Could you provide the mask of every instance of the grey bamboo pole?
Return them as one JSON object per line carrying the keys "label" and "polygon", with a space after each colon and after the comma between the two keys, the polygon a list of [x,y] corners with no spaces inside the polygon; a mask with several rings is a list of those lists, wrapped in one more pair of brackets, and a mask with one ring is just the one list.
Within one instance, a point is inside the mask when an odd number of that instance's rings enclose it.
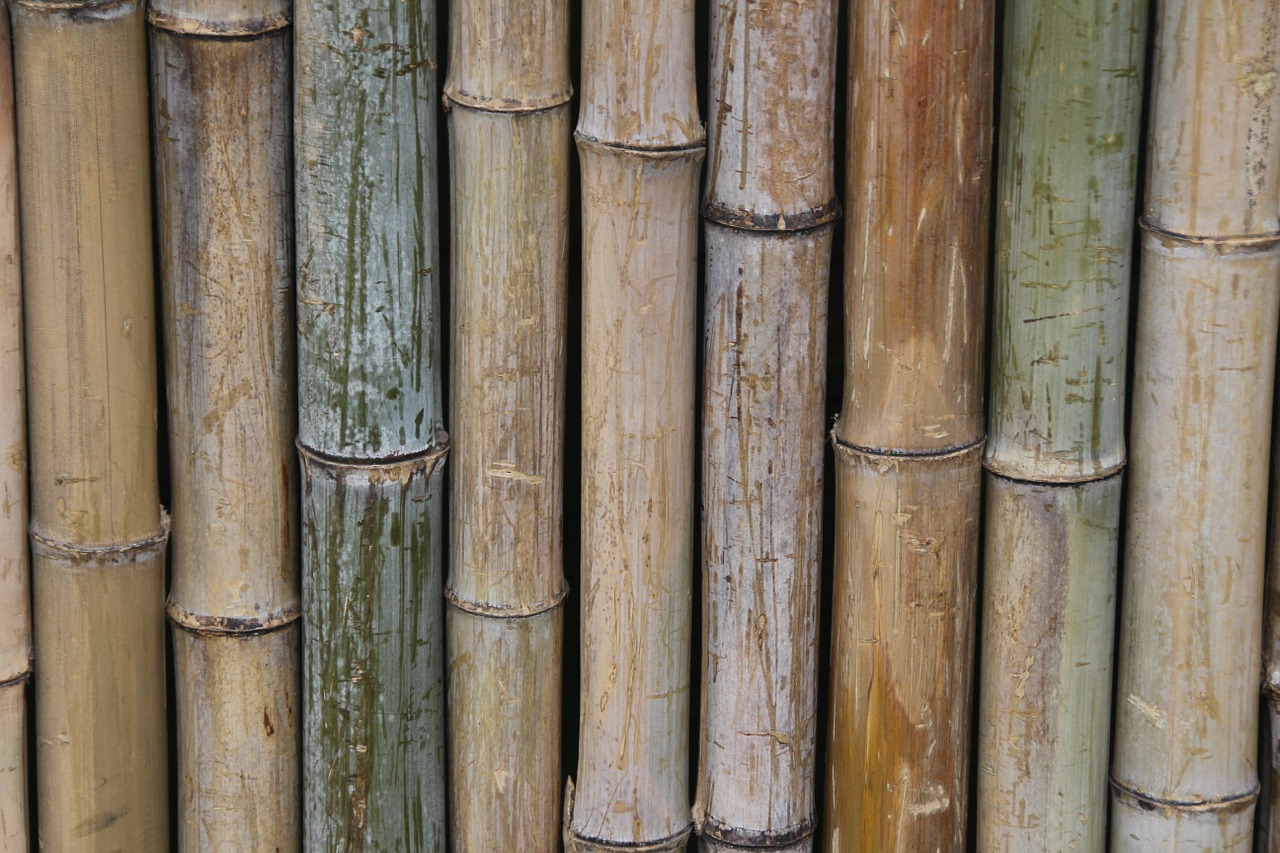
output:
{"label": "grey bamboo pole", "polygon": [[1277,320],[1280,311],[1280,146],[1269,129],[1280,119],[1280,92],[1275,76],[1280,57],[1280,8],[1268,0],[1242,2],[1169,0],[1159,6],[1156,40],[1130,434],[1130,463],[1112,779],[1112,850],[1249,850],[1257,795],[1258,699],[1269,444]]}
{"label": "grey bamboo pole", "polygon": [[179,847],[184,850],[299,850],[300,846],[299,729],[297,725],[299,628],[294,384],[295,380],[292,273],[289,4],[283,0],[150,0],[157,197],[165,332],[170,466],[173,500],[172,580],[167,610],[172,623],[177,694]]}
{"label": "grey bamboo pole", "polygon": [[687,783],[695,413],[694,409],[698,178],[705,145],[696,99],[693,0],[584,4],[582,101],[576,134],[582,172],[583,287],[581,645],[582,672],[578,769],[566,796],[565,843],[569,851],[683,850],[692,827]]}
{"label": "grey bamboo pole", "polygon": [[1265,589],[1262,693],[1266,716],[1260,723],[1268,738],[1261,750],[1263,764],[1260,783],[1261,804],[1258,814],[1255,850],[1259,853],[1280,853],[1280,498],[1280,436],[1273,424],[1271,454],[1272,472],[1269,495],[1270,514]]}
{"label": "grey bamboo pole", "polygon": [[448,656],[451,844],[454,851],[557,851],[560,839],[560,692],[565,586],[562,562],[563,463],[571,122],[567,3],[562,0],[454,0],[451,13],[449,78],[444,89],[449,112],[452,217],[452,443],[451,562],[446,590]]}
{"label": "grey bamboo pole", "polygon": [[831,245],[838,211],[834,182],[834,98],[837,3],[781,4],[768,12],[751,0],[720,0],[712,6],[708,181],[703,211],[707,244],[702,502],[704,614],[699,790],[693,811],[703,851],[813,849],[817,673],[825,405],[827,300]]}
{"label": "grey bamboo pole", "polygon": [[448,444],[442,426],[439,354],[436,138],[435,3],[387,3],[346,0],[295,1],[295,117],[298,352],[303,505],[304,846],[307,851],[445,850],[445,762],[443,688],[441,476]]}
{"label": "grey bamboo pole", "polygon": [[27,732],[27,686],[31,673],[30,580],[27,535],[27,479],[26,416],[22,324],[22,298],[18,212],[12,44],[7,4],[0,4],[0,454],[0,588],[0,853],[24,853],[29,850]]}
{"label": "grey bamboo pole", "polygon": [[826,800],[826,848],[835,853],[846,851],[947,851],[964,849],[967,806],[974,618],[983,427],[983,336],[992,68],[992,3],[938,6],[924,1],[871,0],[850,9],[851,71],[847,176],[845,393],[843,411],[834,431],[837,466],[831,722]]}
{"label": "grey bamboo pole", "polygon": [[157,382],[145,26],[141,1],[59,2],[16,1],[11,7],[14,33],[29,424],[34,612],[36,769],[40,846],[57,851],[164,851],[169,843],[164,644],[164,552],[168,530],[158,499]]}
{"label": "grey bamboo pole", "polygon": [[986,455],[985,592],[979,697],[977,845],[983,851],[1069,850],[1104,851],[1106,840],[1114,619],[1124,443],[1124,407],[1135,194],[1147,9],[1144,0],[1124,2],[1017,0],[1006,5],[999,167],[989,437]]}

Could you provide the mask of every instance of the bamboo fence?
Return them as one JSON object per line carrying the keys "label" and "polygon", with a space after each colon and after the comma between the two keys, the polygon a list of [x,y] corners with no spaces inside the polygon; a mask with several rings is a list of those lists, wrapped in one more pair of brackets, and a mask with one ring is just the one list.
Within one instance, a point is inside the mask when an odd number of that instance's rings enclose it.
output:
{"label": "bamboo fence", "polygon": [[452,503],[447,642],[452,850],[556,851],[559,847],[561,682],[565,585],[562,563],[563,465],[571,134],[568,5],[564,0],[454,0],[451,13],[450,74],[444,90],[449,113],[452,215]]}
{"label": "bamboo fence", "polygon": [[693,811],[703,851],[755,849],[807,851],[813,848],[818,636],[825,410],[827,297],[831,247],[838,207],[834,193],[834,110],[836,3],[784,4],[766,14],[746,0],[721,0],[712,7],[708,178],[704,207],[706,251],[705,379],[702,406],[702,516],[704,637],[699,787]]}

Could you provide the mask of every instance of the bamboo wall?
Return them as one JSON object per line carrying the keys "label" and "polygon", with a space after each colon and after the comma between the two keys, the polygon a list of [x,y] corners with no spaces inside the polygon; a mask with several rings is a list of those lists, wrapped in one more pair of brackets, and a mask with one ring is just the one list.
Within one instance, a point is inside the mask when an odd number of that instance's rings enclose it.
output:
{"label": "bamboo wall", "polygon": [[1280,463],[1273,407],[1280,306],[1280,6],[1273,0],[1006,0],[939,4],[920,0],[0,0],[0,851],[640,851],[906,853],[1280,850]]}

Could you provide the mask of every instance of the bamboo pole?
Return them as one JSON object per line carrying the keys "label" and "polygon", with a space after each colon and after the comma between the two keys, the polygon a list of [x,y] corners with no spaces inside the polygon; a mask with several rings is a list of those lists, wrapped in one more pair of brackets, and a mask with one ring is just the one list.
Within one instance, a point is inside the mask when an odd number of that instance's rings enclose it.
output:
{"label": "bamboo pole", "polygon": [[577,135],[582,175],[583,241],[582,514],[582,673],[578,770],[566,796],[565,841],[568,851],[683,850],[691,829],[687,756],[692,538],[698,178],[705,145],[696,99],[693,0],[663,3],[623,0],[585,5],[583,24],[583,92]]}
{"label": "bamboo pole", "polygon": [[762,5],[744,0],[721,0],[712,6],[708,184],[704,205],[707,291],[705,383],[702,419],[704,637],[699,789],[694,812],[702,850],[812,850],[815,821],[814,768],[824,440],[827,296],[831,246],[838,209],[833,175],[836,3]]}
{"label": "bamboo pole", "polygon": [[1277,319],[1280,312],[1280,150],[1270,129],[1280,117],[1280,87],[1275,86],[1280,49],[1280,9],[1267,0],[1198,3],[1170,0],[1159,7],[1152,95],[1148,187],[1143,229],[1130,441],[1131,455],[1112,776],[1112,850],[1120,851],[1163,849],[1233,851],[1250,849],[1257,792],[1258,676],[1260,659],[1267,474]]}
{"label": "bamboo pole", "polygon": [[1280,437],[1273,425],[1271,450],[1272,472],[1270,487],[1269,549],[1267,556],[1264,617],[1263,672],[1262,692],[1266,714],[1260,721],[1260,727],[1266,736],[1261,752],[1264,766],[1260,781],[1260,807],[1258,812],[1255,850],[1259,853],[1280,853],[1280,499],[1280,452],[1277,447]]}
{"label": "bamboo pole", "polygon": [[450,18],[450,73],[445,89],[449,113],[452,216],[452,419],[453,459],[450,570],[446,591],[448,653],[451,845],[456,851],[559,850],[560,690],[565,588],[561,548],[571,121],[567,2],[535,0],[454,0]]}
{"label": "bamboo pole", "polygon": [[308,851],[445,850],[445,771],[441,565],[441,475],[448,444],[442,425],[439,353],[436,146],[435,5],[431,2],[391,3],[303,0],[295,3],[296,228],[298,271],[299,444],[303,482],[304,846]]}
{"label": "bamboo pole", "polygon": [[0,463],[0,853],[15,853],[29,850],[26,686],[31,674],[30,578],[27,538],[27,479],[26,418],[22,332],[22,297],[19,237],[12,44],[7,4],[0,4],[0,452],[4,453]]}
{"label": "bamboo pole", "polygon": [[13,4],[26,335],[34,596],[37,796],[42,849],[89,851],[168,849],[168,823],[163,602],[167,522],[159,505],[157,469],[157,383],[148,133],[145,25],[140,0],[101,2],[18,2]]}
{"label": "bamboo pole", "polygon": [[1070,5],[1027,0],[1006,5],[995,294],[986,514],[985,592],[979,698],[977,844],[983,851],[1105,850],[1115,601],[1124,445],[1124,408],[1135,182],[1141,109],[1146,3],[1078,0]]}
{"label": "bamboo pole", "polygon": [[826,789],[826,845],[829,850],[936,851],[964,849],[966,820],[975,592],[983,425],[983,328],[992,66],[992,6],[988,1],[940,8],[932,3],[873,0],[851,10],[848,201],[851,211],[846,233],[846,375],[844,408],[834,432],[837,459],[832,698],[829,777]]}
{"label": "bamboo pole", "polygon": [[298,594],[293,331],[289,98],[289,11],[287,2],[150,0],[158,216],[165,330],[169,441],[174,523],[171,590],[167,608],[173,631],[177,701],[179,846],[185,850],[298,850],[300,843],[299,732],[293,712],[298,703]]}

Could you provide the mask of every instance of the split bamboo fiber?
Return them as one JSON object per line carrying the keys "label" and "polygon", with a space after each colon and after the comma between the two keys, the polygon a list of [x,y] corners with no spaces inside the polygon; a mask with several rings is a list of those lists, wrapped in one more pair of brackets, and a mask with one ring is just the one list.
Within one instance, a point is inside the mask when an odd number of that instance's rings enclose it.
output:
{"label": "split bamboo fiber", "polygon": [[0,853],[25,853],[29,850],[26,710],[27,686],[31,670],[30,584],[27,536],[27,466],[20,264],[12,48],[7,8],[0,3],[0,695]]}
{"label": "split bamboo fiber", "polygon": [[977,844],[982,851],[1105,850],[1106,840],[1114,619],[1124,443],[1124,398],[1138,142],[1140,129],[1146,2],[1075,0],[1067,7],[1042,0],[1020,0],[1006,6],[998,192],[987,491],[977,788]]}
{"label": "split bamboo fiber", "polygon": [[974,618],[983,423],[983,325],[991,104],[993,6],[988,1],[958,5],[872,0],[851,9],[851,80],[847,172],[845,403],[834,433],[837,462],[831,725],[825,819],[826,847],[832,851],[952,851],[965,847]]}
{"label": "split bamboo fiber", "polygon": [[705,201],[707,298],[702,475],[704,622],[699,790],[694,811],[702,850],[812,850],[815,819],[814,774],[826,371],[826,323],[831,244],[838,212],[833,175],[836,3],[762,4],[739,0],[720,0],[712,6],[708,181]]}
{"label": "split bamboo fiber", "polygon": [[571,122],[567,2],[538,0],[454,0],[450,21],[450,74],[445,89],[449,110],[452,216],[452,441],[451,564],[447,587],[451,846],[455,851],[557,851],[560,838],[560,692],[565,586],[562,563],[563,464]]}
{"label": "split bamboo fiber", "polygon": [[582,607],[580,740],[576,787],[571,779],[566,803],[565,840],[569,851],[682,850],[691,829],[688,783],[688,745],[695,414],[694,410],[698,179],[705,148],[696,95],[693,0],[622,0],[584,5],[581,107],[577,135],[582,175],[583,247],[582,458]]}
{"label": "split bamboo fiber", "polygon": [[164,551],[168,529],[157,497],[157,382],[145,26],[140,0],[71,3],[22,0],[13,4],[26,330],[34,596],[37,794],[42,848],[61,851],[166,850],[168,839],[164,634]]}
{"label": "split bamboo fiber", "polygon": [[151,0],[150,10],[157,186],[173,515],[172,581],[167,611],[173,626],[178,742],[178,840],[182,850],[299,850],[300,846],[298,615],[296,482],[291,220],[289,8],[285,2]]}
{"label": "split bamboo fiber", "polygon": [[443,462],[448,446],[442,427],[439,350],[436,140],[435,5],[431,2],[390,3],[343,0],[295,1],[295,115],[298,354],[303,501],[304,721],[304,846],[307,851],[445,850],[445,767],[441,572]]}
{"label": "split bamboo fiber", "polygon": [[1130,440],[1131,460],[1116,706],[1111,845],[1117,852],[1159,849],[1234,851],[1250,849],[1257,792],[1258,678],[1273,373],[1280,292],[1280,150],[1270,129],[1280,117],[1280,9],[1267,0],[1234,3],[1169,1],[1159,8],[1151,107],[1148,193],[1144,217]]}

